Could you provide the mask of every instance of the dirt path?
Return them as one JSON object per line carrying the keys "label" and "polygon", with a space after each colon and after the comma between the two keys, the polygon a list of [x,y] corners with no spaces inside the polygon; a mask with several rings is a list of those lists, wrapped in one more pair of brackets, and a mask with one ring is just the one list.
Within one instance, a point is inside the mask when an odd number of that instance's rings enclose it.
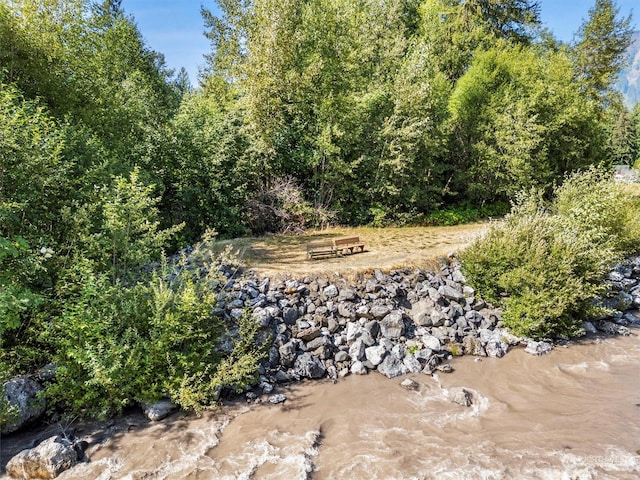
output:
{"label": "dirt path", "polygon": [[[296,276],[329,272],[337,272],[341,274],[353,274],[375,269],[387,270],[408,267],[425,267],[433,264],[436,258],[459,250],[469,244],[471,240],[488,228],[489,223],[478,223],[451,227],[359,228],[339,228],[309,232],[303,235],[254,238],[242,238],[216,243],[216,249],[222,249],[229,244],[249,268],[261,276]],[[335,258],[308,260],[306,253],[306,244],[311,241],[337,238],[358,235],[366,244],[366,252]]]}

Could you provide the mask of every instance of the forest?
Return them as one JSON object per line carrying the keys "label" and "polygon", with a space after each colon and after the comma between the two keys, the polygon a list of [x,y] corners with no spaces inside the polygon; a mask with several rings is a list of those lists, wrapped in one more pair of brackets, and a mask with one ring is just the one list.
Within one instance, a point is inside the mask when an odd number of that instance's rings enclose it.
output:
{"label": "forest", "polygon": [[[631,18],[621,18],[614,0],[597,0],[570,45],[560,42],[541,26],[538,3],[531,0],[218,0],[219,17],[203,7],[202,17],[212,47],[196,87],[183,71],[169,71],[161,54],[148,48],[134,20],[117,0],[14,0],[0,5],[0,381],[54,362],[60,371],[50,396],[72,393],[78,404],[69,408],[100,415],[119,410],[135,397],[156,398],[168,392],[188,405],[203,403],[223,381],[218,375],[205,392],[193,387],[211,364],[227,360],[208,358],[218,325],[191,327],[215,302],[193,279],[184,278],[175,289],[167,289],[158,273],[145,277],[144,267],[214,232],[221,237],[295,232],[327,225],[425,225],[503,215],[519,191],[535,189],[549,193],[568,175],[592,166],[640,165],[640,103],[629,111],[613,88],[632,38]],[[229,375],[246,375],[259,352],[244,344],[225,365]]]}

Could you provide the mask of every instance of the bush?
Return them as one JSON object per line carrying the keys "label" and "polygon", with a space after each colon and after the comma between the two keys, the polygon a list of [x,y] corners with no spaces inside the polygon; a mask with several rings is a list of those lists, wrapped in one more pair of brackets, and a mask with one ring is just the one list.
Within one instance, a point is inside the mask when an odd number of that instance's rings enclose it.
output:
{"label": "bush", "polygon": [[[47,337],[56,350],[54,361],[58,368],[55,383],[48,388],[47,395],[55,401],[63,403],[69,411],[85,416],[103,417],[117,413],[134,402],[151,402],[163,397],[170,397],[184,408],[197,410],[215,402],[216,394],[223,387],[235,388],[254,382],[262,350],[253,341],[254,323],[244,319],[239,326],[230,325],[212,313],[218,299],[210,285],[226,282],[223,278],[216,279],[216,269],[210,266],[208,275],[200,279],[184,262],[171,268],[166,264],[148,278],[128,287],[112,283],[108,274],[95,274],[88,264],[77,264],[74,278],[68,277],[79,285],[79,291],[73,300],[66,303],[61,316],[50,327]],[[234,347],[230,353],[219,347],[222,339],[230,335],[229,330],[239,333],[232,335]]]}
{"label": "bush", "polygon": [[593,299],[603,294],[606,287],[604,277],[612,265],[626,254],[637,251],[640,240],[640,196],[631,194],[625,186],[616,183],[603,173],[593,169],[570,176],[564,184],[555,190],[555,200],[550,203],[544,201],[540,192],[533,191],[527,195],[521,195],[504,221],[491,229],[488,234],[474,242],[461,256],[461,262],[468,280],[487,299],[502,307],[505,324],[517,334],[538,339],[556,336],[574,336],[581,333],[581,322],[603,313]]}
{"label": "bush", "polygon": [[335,214],[322,207],[315,207],[304,198],[302,189],[291,177],[280,177],[275,180],[272,185],[256,192],[246,204],[247,222],[254,234],[275,233],[301,233],[309,227],[324,227],[335,218]]}

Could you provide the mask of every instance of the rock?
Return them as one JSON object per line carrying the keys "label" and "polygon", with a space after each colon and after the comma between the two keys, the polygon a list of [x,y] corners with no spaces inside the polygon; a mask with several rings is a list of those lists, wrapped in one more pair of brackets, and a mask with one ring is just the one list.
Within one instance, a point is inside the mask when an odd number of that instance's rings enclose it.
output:
{"label": "rock", "polygon": [[473,396],[472,392],[467,389],[463,387],[453,387],[449,389],[449,395],[452,402],[467,407],[471,406],[473,403]]}
{"label": "rock", "polygon": [[424,335],[421,340],[422,340],[423,345],[428,349],[434,351],[439,351],[441,348],[441,344],[440,340],[436,337],[432,335]]}
{"label": "rock", "polygon": [[351,307],[345,304],[341,303],[339,303],[337,309],[338,315],[345,318],[350,319],[354,319],[356,318],[356,314],[354,311],[352,305]]}
{"label": "rock", "polygon": [[352,374],[359,375],[364,375],[368,373],[367,369],[361,361],[355,361],[352,365],[350,371]]}
{"label": "rock", "polygon": [[306,329],[299,331],[296,337],[306,342],[309,342],[315,339],[320,336],[320,328],[318,327],[311,327]]}
{"label": "rock", "polygon": [[463,348],[463,352],[468,355],[481,356],[487,356],[487,355],[479,339],[473,335],[469,335],[464,337],[462,342]]}
{"label": "rock", "polygon": [[412,355],[408,355],[403,358],[403,363],[409,373],[417,373],[421,372],[423,367],[417,358]]}
{"label": "rock", "polygon": [[449,373],[453,372],[454,369],[453,368],[450,364],[446,363],[444,364],[439,365],[435,368],[439,371],[445,373]]}
{"label": "rock", "polygon": [[331,344],[331,340],[326,336],[319,335],[319,336],[312,340],[307,343],[307,350],[310,351],[315,350],[321,347],[328,347],[332,346]]}
{"label": "rock", "polygon": [[286,395],[280,394],[275,394],[277,395],[273,395],[268,398],[268,401],[273,404],[277,404],[285,402],[287,399]]}
{"label": "rock", "polygon": [[165,418],[170,414],[178,409],[178,406],[169,400],[167,399],[163,399],[151,404],[142,404],[143,412],[148,419],[152,421],[156,421],[161,420]]}
{"label": "rock", "polygon": [[254,309],[252,315],[255,321],[262,327],[267,327],[271,320],[271,316],[268,310],[259,307]]}
{"label": "rock", "polygon": [[281,364],[285,367],[292,367],[296,358],[297,342],[291,341],[281,346],[278,350],[280,357]]}
{"label": "rock", "polygon": [[589,334],[593,334],[597,333],[597,330],[593,323],[585,321],[582,324],[583,328],[585,331],[585,332]]}
{"label": "rock", "polygon": [[379,322],[375,320],[371,320],[364,325],[365,330],[368,331],[372,339],[376,339],[377,338],[379,333],[380,333],[380,327]]}
{"label": "rock", "polygon": [[420,384],[411,379],[407,378],[400,383],[401,386],[406,389],[411,391],[415,391],[419,390]]}
{"label": "rock", "polygon": [[606,320],[598,322],[596,326],[597,329],[605,333],[612,335],[622,335],[627,336],[631,334],[630,330],[626,327],[622,326]]}
{"label": "rock", "polygon": [[404,332],[404,322],[402,317],[402,313],[398,312],[392,312],[385,316],[383,320],[380,323],[381,333],[383,337],[396,340],[402,336]]}
{"label": "rock", "polygon": [[360,338],[353,343],[349,349],[349,355],[353,361],[354,360],[361,361],[365,359],[365,349],[366,347],[364,343]]}
{"label": "rock", "polygon": [[400,375],[407,373],[406,368],[401,360],[396,357],[392,355],[387,355],[383,360],[378,366],[378,371],[389,378],[393,378]]}
{"label": "rock", "polygon": [[16,431],[36,420],[44,413],[46,406],[46,401],[38,396],[43,389],[39,382],[28,376],[21,376],[12,379],[4,383],[4,400],[8,403],[9,413],[9,419],[0,430],[0,434],[8,434]]}
{"label": "rock", "polygon": [[550,343],[541,341],[541,342],[530,340],[527,344],[525,351],[527,353],[538,356],[550,353],[553,347]]}
{"label": "rock", "polygon": [[32,479],[53,479],[76,464],[78,460],[78,452],[75,447],[74,443],[60,436],[56,436],[46,439],[34,448],[22,451],[12,458],[6,465],[6,473],[11,477],[27,480]]}
{"label": "rock", "polygon": [[323,293],[325,297],[329,298],[333,298],[338,296],[339,294],[338,288],[334,285],[329,285],[323,289]]}
{"label": "rock", "polygon": [[442,296],[448,300],[452,300],[458,302],[460,302],[464,297],[462,293],[454,288],[448,285],[438,287],[438,293]]}
{"label": "rock", "polygon": [[346,361],[350,359],[349,354],[345,351],[338,351],[335,356],[334,358],[335,362],[342,362]]}
{"label": "rock", "polygon": [[481,329],[478,331],[480,338],[480,340],[488,357],[500,358],[504,356],[508,350],[509,345],[502,339],[502,332],[498,330]]}
{"label": "rock", "polygon": [[301,377],[318,379],[316,378],[322,378],[326,373],[326,369],[322,362],[313,354],[306,352],[296,358],[294,366],[295,370]]}
{"label": "rock", "polygon": [[385,305],[373,305],[370,310],[370,315],[374,318],[378,320],[379,320],[387,316],[391,311],[389,307]]}
{"label": "rock", "polygon": [[286,324],[290,325],[294,325],[299,316],[298,308],[286,307],[282,310],[283,319]]}
{"label": "rock", "polygon": [[387,351],[383,345],[375,345],[365,349],[365,355],[367,360],[373,364],[371,365],[378,366],[382,362],[384,357],[387,353]]}
{"label": "rock", "polygon": [[343,288],[340,292],[338,296],[338,300],[339,302],[348,301],[353,301],[357,298],[354,290],[349,288]]}

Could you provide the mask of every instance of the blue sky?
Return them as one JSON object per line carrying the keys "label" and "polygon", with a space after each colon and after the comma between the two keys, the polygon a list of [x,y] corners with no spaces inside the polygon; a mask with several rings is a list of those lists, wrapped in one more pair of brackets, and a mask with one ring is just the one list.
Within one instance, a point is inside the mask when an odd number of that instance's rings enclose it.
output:
{"label": "blue sky", "polygon": [[[192,83],[197,84],[198,68],[204,65],[203,55],[210,51],[210,43],[204,36],[204,26],[200,11],[201,5],[215,12],[217,8],[215,0],[123,0],[122,6],[127,13],[133,16],[148,46],[154,50],[164,54],[169,67],[177,70],[182,67],[186,68]],[[588,9],[594,4],[594,0],[540,0],[542,21],[560,40],[567,41],[571,40],[582,21],[587,15]],[[635,29],[640,29],[640,0],[616,0],[621,12],[626,16],[633,8]]]}

